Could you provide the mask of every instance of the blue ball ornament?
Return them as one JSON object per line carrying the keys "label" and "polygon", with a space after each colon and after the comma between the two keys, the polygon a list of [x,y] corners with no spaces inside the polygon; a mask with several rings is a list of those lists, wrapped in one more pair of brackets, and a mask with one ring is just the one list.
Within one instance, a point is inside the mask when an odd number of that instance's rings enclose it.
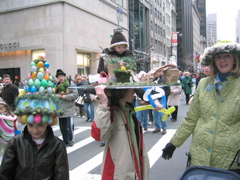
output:
{"label": "blue ball ornament", "polygon": [[39,92],[42,93],[44,92],[45,88],[41,86],[39,88]]}
{"label": "blue ball ornament", "polygon": [[37,67],[36,66],[32,66],[31,70],[33,71],[31,72],[36,72],[37,71]]}
{"label": "blue ball ornament", "polygon": [[50,65],[48,62],[45,62],[44,65],[44,67],[48,68]]}
{"label": "blue ball ornament", "polygon": [[45,75],[41,72],[38,72],[37,74],[37,78],[40,80],[42,80],[44,76]]}
{"label": "blue ball ornament", "polygon": [[36,87],[34,86],[32,86],[31,89],[31,93],[33,93],[37,91]]}
{"label": "blue ball ornament", "polygon": [[33,123],[34,121],[34,115],[32,114],[30,114],[27,119],[28,123]]}
{"label": "blue ball ornament", "polygon": [[30,91],[30,87],[27,85],[26,84],[25,91],[28,92]]}

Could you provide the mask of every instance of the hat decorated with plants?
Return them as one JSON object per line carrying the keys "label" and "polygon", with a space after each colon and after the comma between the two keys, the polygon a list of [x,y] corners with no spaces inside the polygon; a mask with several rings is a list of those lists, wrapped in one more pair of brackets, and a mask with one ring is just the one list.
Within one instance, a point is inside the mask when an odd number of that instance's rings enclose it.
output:
{"label": "hat decorated with plants", "polygon": [[24,124],[36,122],[34,123],[47,123],[52,126],[56,124],[58,116],[63,114],[63,110],[59,108],[60,102],[59,98],[55,94],[55,85],[53,81],[54,80],[50,73],[49,69],[50,65],[44,58],[38,57],[39,58],[31,62],[31,70],[24,85],[24,89],[19,95],[16,99],[15,102],[17,106],[16,111],[15,109],[14,114],[18,116],[18,122]]}
{"label": "hat decorated with plants", "polygon": [[226,41],[221,41],[210,47],[207,47],[204,51],[202,58],[202,64],[205,65],[209,65],[215,56],[219,54],[226,53],[231,53],[237,55],[239,58],[240,56],[240,44],[234,42]]}

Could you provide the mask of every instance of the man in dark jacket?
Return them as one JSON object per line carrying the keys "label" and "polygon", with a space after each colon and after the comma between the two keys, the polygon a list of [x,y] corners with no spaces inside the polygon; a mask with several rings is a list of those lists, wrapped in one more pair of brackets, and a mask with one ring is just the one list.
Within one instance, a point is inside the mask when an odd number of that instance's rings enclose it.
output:
{"label": "man in dark jacket", "polygon": [[18,87],[13,84],[12,83],[10,75],[6,74],[4,74],[3,77],[4,86],[0,94],[0,95],[2,98],[9,106],[13,111],[16,109],[15,103],[13,102],[15,102],[15,98],[19,95],[19,92]]}

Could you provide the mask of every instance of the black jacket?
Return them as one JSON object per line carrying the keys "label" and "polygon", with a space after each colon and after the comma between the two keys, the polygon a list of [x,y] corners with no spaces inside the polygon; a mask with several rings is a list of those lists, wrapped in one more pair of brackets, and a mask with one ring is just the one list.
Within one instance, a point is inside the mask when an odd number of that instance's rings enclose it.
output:
{"label": "black jacket", "polygon": [[15,103],[15,99],[19,94],[19,92],[18,87],[12,84],[8,84],[10,85],[4,86],[4,89],[3,87],[2,91],[0,95],[5,102],[10,106],[12,110],[15,110],[16,108]]}
{"label": "black jacket", "polygon": [[32,139],[32,137],[25,126],[24,133],[14,137],[10,140],[5,151],[5,152],[0,169],[0,180],[41,180],[45,179],[50,180],[69,180],[69,170],[67,154],[65,145],[63,141],[58,138],[54,136],[52,129],[49,125],[47,128],[47,135],[43,143],[42,147],[38,150],[36,143]]}

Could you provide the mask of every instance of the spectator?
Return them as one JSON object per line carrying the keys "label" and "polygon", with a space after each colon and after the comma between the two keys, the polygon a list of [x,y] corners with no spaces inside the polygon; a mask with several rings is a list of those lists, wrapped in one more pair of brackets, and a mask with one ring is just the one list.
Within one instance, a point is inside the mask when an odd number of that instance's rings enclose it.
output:
{"label": "spectator", "polygon": [[10,75],[6,74],[4,74],[3,77],[4,86],[0,94],[0,95],[2,98],[8,105],[12,110],[13,112],[16,108],[15,101],[15,99],[19,94],[19,92],[18,87],[13,84],[12,83]]}
{"label": "spectator", "polygon": [[[162,158],[166,159],[170,159],[175,151],[176,147],[180,147],[190,135],[193,135],[190,148],[191,160],[191,166],[196,166],[196,165],[219,168],[222,169],[228,169],[240,147],[239,145],[240,129],[240,115],[239,111],[240,107],[239,99],[240,91],[240,44],[223,42],[207,48],[205,49],[203,57],[203,65],[210,65],[210,76],[202,79],[199,84],[192,102],[186,117],[170,141],[163,150]],[[238,163],[235,160],[231,168],[235,169],[239,169]]]}
{"label": "spectator", "polygon": [[191,93],[192,95],[192,90],[191,90],[193,82],[192,83],[192,78],[190,77],[190,73],[188,72],[184,72],[185,78],[182,79],[182,87],[184,91],[186,99],[186,104],[188,105],[189,100]]}
{"label": "spectator", "polygon": [[[76,116],[81,117],[85,117],[84,106],[80,105],[81,106],[75,106],[75,110]],[[80,75],[78,73],[77,75],[76,73],[75,78],[73,82],[77,87],[80,86],[82,86],[82,79]],[[78,88],[77,90],[78,92],[78,96],[81,96],[83,93],[83,89]]]}
{"label": "spectator", "polygon": [[61,103],[60,108],[64,110],[64,114],[60,117],[59,118],[59,123],[61,132],[63,137],[64,143],[65,143],[67,147],[69,147],[73,146],[74,142],[73,141],[73,120],[72,116],[74,115],[75,101],[78,96],[78,93],[76,89],[68,89],[68,87],[75,87],[74,83],[69,81],[67,78],[65,73],[60,69],[58,69],[56,73],[56,78],[57,78],[59,82],[57,83],[56,90],[57,95],[56,95],[61,101]]}

